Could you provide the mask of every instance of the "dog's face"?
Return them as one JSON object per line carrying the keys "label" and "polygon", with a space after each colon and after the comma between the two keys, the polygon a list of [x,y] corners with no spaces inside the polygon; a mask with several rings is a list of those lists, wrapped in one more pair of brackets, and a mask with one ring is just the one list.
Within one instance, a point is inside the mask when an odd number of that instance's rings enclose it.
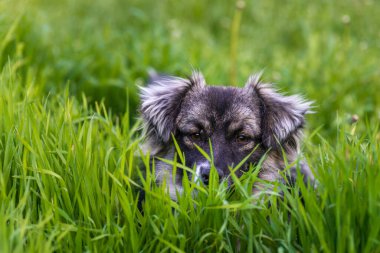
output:
{"label": "dog's face", "polygon": [[[249,169],[249,164],[255,164],[266,154],[269,159],[266,167],[261,174],[269,179],[282,168],[270,168],[280,165],[281,152],[285,151],[289,156],[293,156],[297,153],[299,133],[304,123],[304,114],[308,111],[310,103],[304,101],[298,96],[283,96],[274,91],[269,85],[261,84],[258,75],[251,77],[244,88],[238,88],[206,85],[204,78],[200,73],[195,73],[188,79],[165,76],[155,76],[147,88],[142,88],[141,97],[142,103],[141,110],[144,122],[144,127],[147,132],[148,144],[154,156],[172,159],[174,155],[173,136],[185,155],[186,167],[195,168],[196,176],[206,184],[208,183],[211,164],[199,150],[203,150],[211,156],[220,179],[228,177],[232,168],[248,157],[245,163],[235,172],[238,177]],[[158,181],[162,180],[163,175],[166,171],[170,174],[171,166],[162,162],[158,161],[156,166]],[[179,172],[175,181],[179,186],[181,183],[182,171]]]}
{"label": "dog's face", "polygon": [[[199,152],[199,148],[213,155],[214,165],[218,172],[219,178],[223,179],[229,175],[231,167],[235,166],[246,157],[255,149],[248,162],[239,170],[236,173],[240,176],[242,172],[249,169],[249,163],[257,163],[265,151],[259,144],[261,143],[261,116],[259,99],[252,99],[252,95],[247,93],[244,89],[206,86],[198,90],[191,90],[183,100],[177,117],[175,123],[176,127],[175,136],[178,142],[180,148],[184,153],[186,157],[186,165],[191,167],[195,165],[197,175],[207,184],[211,166],[210,162]],[[211,141],[212,152],[210,152],[210,143]]]}

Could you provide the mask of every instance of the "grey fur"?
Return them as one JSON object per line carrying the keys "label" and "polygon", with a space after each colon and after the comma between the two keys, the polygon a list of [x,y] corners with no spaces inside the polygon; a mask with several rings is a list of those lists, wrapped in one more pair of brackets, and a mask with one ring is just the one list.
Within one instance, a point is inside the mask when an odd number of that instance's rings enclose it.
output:
{"label": "grey fur", "polygon": [[164,143],[169,141],[170,135],[175,129],[175,118],[180,106],[178,103],[181,99],[189,90],[202,87],[205,83],[203,76],[199,73],[196,72],[188,79],[170,76],[154,76],[148,87],[140,87],[140,97],[142,102],[141,109],[144,121],[144,129],[147,130],[148,136],[156,142],[162,141]]}
{"label": "grey fur", "polygon": [[261,74],[251,75],[245,87],[247,89],[252,89],[259,97],[263,102],[263,116],[264,122],[262,127],[265,132],[263,139],[264,144],[268,147],[276,147],[278,143],[283,144],[283,141],[288,138],[291,134],[297,137],[298,131],[304,124],[304,115],[310,112],[310,109],[312,102],[304,100],[301,96],[297,95],[287,96],[282,95],[275,90],[270,84],[265,84],[260,81]]}
{"label": "grey fur", "polygon": [[[281,180],[279,172],[285,168],[283,153],[284,149],[288,163],[294,163],[299,158],[299,143],[303,126],[305,122],[304,115],[309,112],[311,104],[298,95],[286,96],[279,93],[269,84],[261,83],[260,74],[251,76],[243,88],[207,86],[202,73],[194,72],[189,79],[170,76],[160,76],[155,74],[152,78],[147,87],[141,87],[141,110],[143,121],[143,128],[146,134],[146,145],[156,162],[156,178],[159,183],[167,179],[171,198],[176,199],[176,191],[181,189],[182,176],[186,172],[179,170],[175,178],[172,178],[172,167],[156,158],[174,159],[174,147],[171,135],[175,137],[181,149],[185,154],[187,166],[191,168],[195,165],[197,177],[207,183],[209,170],[208,163],[195,147],[196,145],[210,153],[208,139],[213,143],[214,164],[221,179],[227,178],[229,173],[229,167],[236,165],[255,148],[256,149],[241,169],[235,173],[239,176],[243,174],[251,164],[256,164],[263,156],[267,155],[259,174],[260,178],[271,181]],[[313,176],[306,163],[302,163],[301,170],[305,177],[313,181]]]}

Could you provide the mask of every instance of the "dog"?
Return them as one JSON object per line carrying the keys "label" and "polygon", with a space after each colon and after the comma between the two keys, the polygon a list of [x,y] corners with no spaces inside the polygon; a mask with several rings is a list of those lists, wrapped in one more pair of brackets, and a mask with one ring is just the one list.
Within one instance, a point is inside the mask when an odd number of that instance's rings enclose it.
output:
{"label": "dog", "polygon": [[[295,163],[300,155],[299,148],[302,135],[302,130],[305,124],[305,114],[310,112],[311,102],[304,100],[300,95],[285,96],[277,92],[270,84],[266,84],[261,81],[261,74],[255,74],[250,77],[243,88],[216,86],[209,86],[200,72],[194,71],[189,78],[184,78],[154,74],[146,87],[140,87],[142,126],[146,140],[143,148],[149,151],[155,166],[155,176],[158,184],[166,180],[171,198],[176,201],[177,191],[181,191],[182,185],[182,178],[187,171],[178,168],[173,179],[172,165],[166,160],[173,160],[178,146],[185,157],[185,166],[194,169],[195,177],[207,185],[209,181],[211,168],[215,168],[219,179],[231,181],[230,175],[231,169],[245,159],[244,163],[234,172],[238,178],[249,170],[251,165],[256,165],[263,159],[258,176],[261,180],[268,181],[284,180],[280,173],[286,167],[285,158],[288,164]],[[302,161],[291,169],[291,173],[294,177],[299,169],[305,180],[313,181],[314,177],[307,164]],[[201,150],[213,156],[213,164],[202,154]],[[252,190],[253,194],[261,191],[256,187]]]}

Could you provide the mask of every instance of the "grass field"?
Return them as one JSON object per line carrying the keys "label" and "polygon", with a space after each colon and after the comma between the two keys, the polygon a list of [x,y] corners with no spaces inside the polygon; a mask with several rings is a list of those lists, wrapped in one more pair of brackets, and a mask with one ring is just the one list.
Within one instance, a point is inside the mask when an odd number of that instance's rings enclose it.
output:
{"label": "grass field", "polygon": [[[237,10],[235,1],[209,1],[65,0],[1,0],[0,8],[0,252],[306,252],[380,252],[380,63],[380,1],[309,1],[295,0],[289,1],[267,0],[246,1],[244,7]],[[308,116],[303,151],[319,183],[315,190],[306,187],[300,179],[293,190],[274,184],[274,193],[254,201],[249,192],[256,179],[255,173],[235,182],[237,191],[230,193],[224,186],[213,183],[207,189],[185,180],[185,191],[177,203],[170,200],[164,186],[156,186],[148,168],[145,180],[141,175],[149,165],[149,157],[139,156],[141,140],[139,130],[137,85],[144,85],[149,67],[170,74],[185,76],[194,68],[202,70],[209,83],[243,85],[250,73],[264,70],[263,80],[274,82],[285,93],[301,93],[314,102],[316,113]],[[137,206],[140,188],[147,192],[142,215]],[[279,191],[284,191],[284,198],[279,197]]]}

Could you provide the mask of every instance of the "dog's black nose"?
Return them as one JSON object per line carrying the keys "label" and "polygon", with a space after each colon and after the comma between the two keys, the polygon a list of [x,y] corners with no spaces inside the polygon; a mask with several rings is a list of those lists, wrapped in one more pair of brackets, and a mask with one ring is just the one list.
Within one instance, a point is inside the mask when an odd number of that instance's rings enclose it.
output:
{"label": "dog's black nose", "polygon": [[208,185],[209,181],[210,171],[210,167],[208,166],[202,166],[200,169],[200,177],[202,181],[205,185]]}
{"label": "dog's black nose", "polygon": [[[200,167],[200,177],[202,181],[205,185],[207,185],[209,184],[210,174],[211,168],[208,166],[204,166]],[[217,169],[218,176],[220,180],[223,179],[224,175],[225,174],[221,171]]]}

